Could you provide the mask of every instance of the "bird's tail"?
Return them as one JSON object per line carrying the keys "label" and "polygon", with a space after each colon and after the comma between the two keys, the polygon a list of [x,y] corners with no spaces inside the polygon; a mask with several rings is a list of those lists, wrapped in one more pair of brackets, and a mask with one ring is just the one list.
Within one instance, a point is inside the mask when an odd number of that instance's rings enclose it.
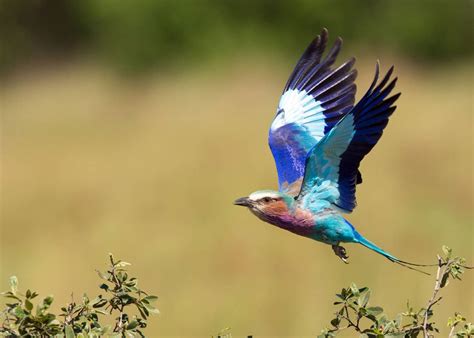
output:
{"label": "bird's tail", "polygon": [[430,265],[418,264],[405,261],[399,259],[388,253],[377,246],[373,243],[368,240],[358,233],[359,232],[354,231],[355,238],[357,243],[359,243],[385,257],[391,261],[409,269],[414,270],[427,275],[431,274],[419,269],[413,267],[415,266],[420,267],[435,266],[434,265]]}

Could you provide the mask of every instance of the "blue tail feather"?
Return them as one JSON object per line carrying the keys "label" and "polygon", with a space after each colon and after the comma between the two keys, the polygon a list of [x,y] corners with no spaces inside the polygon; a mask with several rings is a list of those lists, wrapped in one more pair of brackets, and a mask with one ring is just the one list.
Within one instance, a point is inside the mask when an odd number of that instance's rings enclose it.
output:
{"label": "blue tail feather", "polygon": [[354,231],[354,236],[357,242],[358,243],[376,252],[385,257],[391,261],[396,262],[400,262],[400,260],[392,255],[383,250],[365,238],[360,234],[356,231]]}
{"label": "blue tail feather", "polygon": [[407,262],[399,259],[383,250],[373,243],[368,240],[355,230],[355,229],[346,219],[346,221],[353,229],[355,242],[361,244],[366,247],[385,257],[391,261],[409,269],[417,271],[427,275],[431,275],[424,271],[415,268],[412,266],[435,266],[433,265],[426,265]]}

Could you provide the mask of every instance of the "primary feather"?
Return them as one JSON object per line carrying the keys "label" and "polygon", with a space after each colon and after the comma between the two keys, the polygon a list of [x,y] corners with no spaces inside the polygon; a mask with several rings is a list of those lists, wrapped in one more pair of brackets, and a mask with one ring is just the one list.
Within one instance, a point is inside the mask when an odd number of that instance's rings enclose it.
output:
{"label": "primary feather", "polygon": [[326,47],[328,36],[328,31],[324,29],[320,35],[316,37],[308,47],[298,62],[285,87],[278,106],[277,113],[269,130],[269,144],[274,157],[278,173],[280,191],[282,191],[295,195],[299,192],[304,173],[307,154],[353,106],[356,87],[354,83],[357,74],[356,70],[352,69],[355,59],[351,58],[336,69],[332,68],[341,47],[342,41],[339,37],[325,58],[322,57]]}
{"label": "primary feather", "polygon": [[389,96],[396,83],[396,78],[389,82],[393,70],[392,66],[378,85],[379,66],[377,62],[374,80],[369,89],[362,99],[316,144],[307,156],[304,178],[300,194],[301,198],[318,192],[320,182],[326,182],[335,188],[332,195],[327,198],[336,206],[346,212],[351,212],[356,206],[355,194],[357,181],[360,174],[358,170],[360,162],[364,157],[375,145],[381,136],[390,116],[397,107],[393,105],[401,93]]}

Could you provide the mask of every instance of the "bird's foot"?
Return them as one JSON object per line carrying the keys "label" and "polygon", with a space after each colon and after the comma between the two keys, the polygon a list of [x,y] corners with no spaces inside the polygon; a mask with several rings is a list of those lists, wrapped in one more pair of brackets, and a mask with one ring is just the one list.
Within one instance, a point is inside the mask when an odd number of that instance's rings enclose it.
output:
{"label": "bird's foot", "polygon": [[332,248],[334,252],[343,262],[347,264],[350,263],[346,260],[350,257],[348,256],[347,256],[345,248],[341,246],[337,245],[332,245]]}

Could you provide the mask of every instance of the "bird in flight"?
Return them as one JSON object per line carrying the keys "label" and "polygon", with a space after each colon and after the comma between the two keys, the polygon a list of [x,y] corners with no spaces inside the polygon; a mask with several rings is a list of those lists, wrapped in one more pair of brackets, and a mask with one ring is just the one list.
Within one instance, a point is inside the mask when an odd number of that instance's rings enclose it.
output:
{"label": "bird in flight", "polygon": [[322,33],[313,40],[300,58],[283,91],[277,110],[269,131],[269,144],[277,167],[279,186],[279,191],[265,190],[253,192],[247,197],[237,199],[234,204],[246,207],[261,220],[296,234],[331,245],[336,255],[346,263],[348,258],[346,251],[340,243],[358,243],[403,266],[412,265],[423,266],[403,261],[386,252],[364,237],[344,218],[343,213],[351,213],[356,206],[356,186],[362,182],[359,164],[375,145],[382,135],[390,116],[397,107],[393,105],[401,93],[391,95],[398,78],[392,79],[393,65],[379,82],[379,65],[377,61],[374,80],[361,100],[355,104],[356,80],[357,72],[353,67],[355,59],[350,59],[337,68],[332,67],[343,43],[339,37],[324,58],[323,56],[328,40],[328,32],[324,28]]}

